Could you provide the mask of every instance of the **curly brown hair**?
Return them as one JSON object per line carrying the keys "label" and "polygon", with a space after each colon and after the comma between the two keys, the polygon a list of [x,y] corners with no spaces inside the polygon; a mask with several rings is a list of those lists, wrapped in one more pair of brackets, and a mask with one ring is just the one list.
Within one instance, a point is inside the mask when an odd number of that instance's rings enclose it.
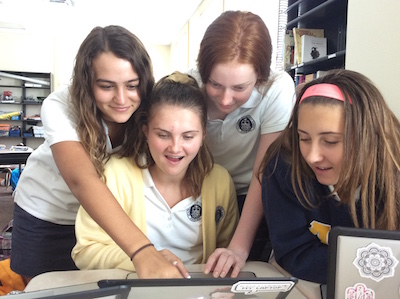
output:
{"label": "curly brown hair", "polygon": [[[94,59],[104,52],[111,52],[117,57],[129,61],[139,77],[139,93],[142,104],[148,97],[154,84],[154,79],[151,60],[143,44],[136,36],[126,29],[120,26],[107,26],[105,27],[95,27],[84,40],[80,47],[76,56],[72,79],[72,85],[70,89],[72,102],[72,112],[77,120],[77,132],[83,146],[89,155],[100,177],[104,178],[104,165],[109,156],[106,150],[106,143],[107,137],[103,127],[101,114],[96,104],[92,88],[95,78],[92,64]],[[126,141],[133,142],[126,137],[119,155],[126,156]],[[134,125],[134,117],[132,116],[128,121],[128,127]]]}

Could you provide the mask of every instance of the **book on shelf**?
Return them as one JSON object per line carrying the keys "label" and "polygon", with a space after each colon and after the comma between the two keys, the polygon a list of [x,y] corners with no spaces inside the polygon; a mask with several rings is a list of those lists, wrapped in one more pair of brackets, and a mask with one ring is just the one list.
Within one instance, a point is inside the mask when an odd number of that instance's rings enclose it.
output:
{"label": "book on shelf", "polygon": [[307,83],[313,80],[321,77],[325,75],[328,71],[326,71],[318,70],[317,72],[305,74],[296,74],[295,77],[294,82],[295,80],[295,86],[299,86],[298,85],[303,83]]}
{"label": "book on shelf", "polygon": [[301,48],[302,50],[301,41],[301,36],[306,35],[318,37],[324,37],[324,29],[318,29],[302,28],[298,28],[294,27],[293,30],[294,44],[295,42],[294,51],[295,55],[294,60],[294,64],[298,64],[302,63],[301,54]]}
{"label": "book on shelf", "polygon": [[301,35],[301,61],[304,62],[308,62],[318,58],[323,57],[327,55],[327,39],[324,37],[316,37],[307,35],[303,35],[302,37]]}
{"label": "book on shelf", "polygon": [[300,85],[301,84],[305,83],[305,75],[301,74],[296,74],[294,78],[294,82],[296,87]]}
{"label": "book on shelf", "polygon": [[294,65],[294,40],[293,31],[291,30],[286,30],[285,34],[284,43],[284,68],[287,69]]}
{"label": "book on shelf", "polygon": [[315,78],[319,78],[325,76],[323,75],[327,75],[325,74],[329,72],[328,71],[318,70],[315,74]]}
{"label": "book on shelf", "polygon": [[308,74],[297,74],[295,77],[295,81],[294,79],[295,85],[296,87],[302,84],[308,83],[309,82],[315,79],[315,73],[312,73]]}
{"label": "book on shelf", "polygon": [[315,79],[315,73],[309,73],[311,74],[307,74],[306,73],[304,82],[307,83]]}

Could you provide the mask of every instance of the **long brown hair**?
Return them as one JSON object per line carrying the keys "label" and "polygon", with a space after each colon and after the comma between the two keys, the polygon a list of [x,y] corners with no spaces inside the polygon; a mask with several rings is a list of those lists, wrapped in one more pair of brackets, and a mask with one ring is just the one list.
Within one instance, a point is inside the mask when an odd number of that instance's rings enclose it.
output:
{"label": "long brown hair", "polygon": [[[342,163],[342,170],[334,190],[338,193],[342,203],[348,205],[355,226],[394,230],[400,228],[400,123],[396,117],[387,105],[381,93],[368,78],[352,70],[333,70],[323,77],[306,84],[300,90],[289,123],[277,140],[269,147],[260,169],[260,175],[263,173],[268,163],[273,163],[279,153],[292,167],[291,181],[298,200],[303,197],[308,207],[314,207],[310,200],[311,188],[311,179],[316,177],[305,161],[299,150],[299,140],[297,130],[299,105],[299,100],[307,88],[317,83],[330,83],[339,87],[345,97],[345,101],[341,102],[323,97],[312,97],[305,99],[304,103],[332,105],[334,101],[343,105],[345,118],[344,141],[344,157]],[[356,204],[360,204],[362,225],[360,224],[357,217]],[[355,194],[358,187],[361,187],[360,198],[360,203],[356,203]]]}
{"label": "long brown hair", "polygon": [[[106,143],[107,137],[103,127],[101,114],[97,107],[93,93],[92,87],[95,79],[92,64],[94,59],[104,52],[111,52],[119,58],[129,61],[139,77],[139,94],[142,102],[146,100],[154,84],[154,80],[151,60],[144,46],[136,36],[124,28],[119,26],[108,26],[106,27],[95,27],[84,40],[80,47],[76,56],[72,79],[72,85],[70,89],[72,102],[72,112],[75,116],[77,120],[77,132],[81,142],[93,162],[100,177],[103,177],[104,169],[104,164],[108,157],[106,149]],[[127,155],[124,142],[120,154],[124,156]],[[134,125],[133,116],[128,122],[128,126]]]}

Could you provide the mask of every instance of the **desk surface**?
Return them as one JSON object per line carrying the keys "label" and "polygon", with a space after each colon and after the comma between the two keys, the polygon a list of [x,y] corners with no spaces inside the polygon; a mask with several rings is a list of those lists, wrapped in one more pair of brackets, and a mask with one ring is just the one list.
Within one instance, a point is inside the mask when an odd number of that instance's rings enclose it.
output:
{"label": "desk surface", "polygon": [[[77,289],[83,289],[96,286],[97,281],[104,279],[116,279],[137,278],[136,274],[125,270],[117,269],[106,269],[102,270],[87,270],[65,271],[50,272],[39,275],[33,278],[27,286],[25,290],[27,292],[47,289],[75,285],[77,285]],[[287,298],[290,299],[320,299],[319,286],[320,285],[300,280]],[[247,262],[245,267],[241,270],[254,272],[259,277],[283,277],[285,276],[275,267],[271,264],[262,262]],[[188,265],[187,268],[190,272],[196,272],[203,271],[204,265]]]}

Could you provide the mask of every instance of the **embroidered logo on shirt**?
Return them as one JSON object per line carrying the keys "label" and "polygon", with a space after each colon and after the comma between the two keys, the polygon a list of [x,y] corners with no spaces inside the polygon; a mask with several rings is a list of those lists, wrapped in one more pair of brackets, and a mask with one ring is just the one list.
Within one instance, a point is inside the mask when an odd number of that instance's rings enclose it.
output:
{"label": "embroidered logo on shirt", "polygon": [[217,225],[223,218],[224,218],[225,214],[224,208],[220,206],[219,205],[216,209],[215,216],[215,221]]}
{"label": "embroidered logo on shirt", "polygon": [[310,225],[309,229],[311,233],[318,237],[323,244],[328,244],[328,237],[331,227],[330,225],[319,222],[314,220],[314,221],[311,222]]}
{"label": "embroidered logo on shirt", "polygon": [[198,203],[194,203],[191,207],[187,209],[187,213],[188,219],[192,221],[192,222],[196,222],[201,220],[202,216],[202,209],[201,205],[197,202]]}
{"label": "embroidered logo on shirt", "polygon": [[250,115],[246,115],[238,120],[236,124],[236,126],[237,130],[241,133],[247,133],[255,129],[256,125],[254,120]]}

